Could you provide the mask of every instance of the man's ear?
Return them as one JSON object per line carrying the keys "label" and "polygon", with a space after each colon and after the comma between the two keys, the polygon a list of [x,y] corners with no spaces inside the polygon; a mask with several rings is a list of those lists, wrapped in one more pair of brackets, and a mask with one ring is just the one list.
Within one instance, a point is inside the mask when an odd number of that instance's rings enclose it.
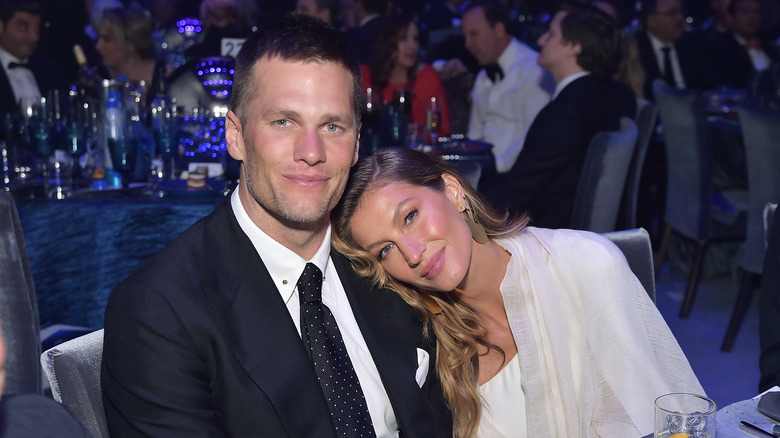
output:
{"label": "man's ear", "polygon": [[239,161],[243,162],[245,155],[245,147],[243,135],[243,127],[240,118],[232,111],[228,111],[226,116],[225,133],[226,147],[230,156]]}
{"label": "man's ear", "polygon": [[362,124],[357,126],[357,130],[356,141],[355,143],[354,154],[352,162],[352,166],[353,166],[357,163],[359,156],[360,139],[360,135]]}

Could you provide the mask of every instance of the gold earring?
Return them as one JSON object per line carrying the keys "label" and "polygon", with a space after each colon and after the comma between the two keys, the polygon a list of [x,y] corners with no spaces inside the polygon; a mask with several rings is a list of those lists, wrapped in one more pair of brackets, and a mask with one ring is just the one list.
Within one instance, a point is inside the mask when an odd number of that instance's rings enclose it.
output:
{"label": "gold earring", "polygon": [[477,243],[484,244],[488,242],[488,237],[485,228],[474,220],[472,210],[466,205],[463,211],[464,215],[464,219],[466,223],[469,228],[473,238]]}

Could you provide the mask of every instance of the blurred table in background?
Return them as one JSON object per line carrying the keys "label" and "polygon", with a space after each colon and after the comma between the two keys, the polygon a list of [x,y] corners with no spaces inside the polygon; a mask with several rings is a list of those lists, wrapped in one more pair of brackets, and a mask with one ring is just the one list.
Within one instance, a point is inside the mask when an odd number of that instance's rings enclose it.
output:
{"label": "blurred table in background", "polygon": [[187,228],[212,211],[224,198],[223,191],[168,197],[160,199],[136,193],[129,197],[121,197],[115,190],[62,200],[30,199],[16,199],[38,300],[41,327],[60,324],[102,328],[104,311],[110,291],[151,256],[165,247]]}

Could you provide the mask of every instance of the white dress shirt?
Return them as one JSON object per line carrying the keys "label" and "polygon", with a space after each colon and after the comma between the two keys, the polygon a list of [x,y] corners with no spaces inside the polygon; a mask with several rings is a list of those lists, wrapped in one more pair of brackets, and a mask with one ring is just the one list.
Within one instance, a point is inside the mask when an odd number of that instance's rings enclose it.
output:
{"label": "white dress shirt", "polygon": [[[760,48],[751,47],[747,52],[755,70],[758,72],[763,71],[769,68],[771,64],[771,60],[764,51]],[[743,47],[748,42],[743,38],[736,34],[733,34],[738,43]]]}
{"label": "white dress shirt", "polygon": [[0,47],[0,62],[9,80],[14,96],[14,101],[38,99],[42,96],[32,71],[28,68],[23,68],[19,67],[12,69],[7,66],[12,62],[21,63],[27,62],[27,60],[21,60],[12,55]]}
{"label": "white dress shirt", "polygon": [[668,47],[670,48],[670,57],[672,68],[674,75],[676,88],[684,89],[686,86],[680,65],[678,55],[674,44],[665,44],[649,33],[648,34],[661,76],[664,76],[664,59],[663,48]]}
{"label": "white dress shirt", "polygon": [[551,76],[537,64],[538,53],[513,38],[497,61],[504,73],[504,78],[494,84],[488,77],[484,69],[478,73],[472,91],[472,108],[469,122],[468,137],[475,140],[481,140],[492,144],[496,163],[496,170],[500,173],[507,172],[515,162],[524,144],[527,130],[540,110],[549,102],[554,86],[554,82]]}
{"label": "white dress shirt", "polygon": [[383,385],[378,371],[356,321],[344,289],[330,256],[331,227],[329,226],[320,248],[311,260],[305,260],[286,247],[274,240],[252,222],[240,201],[237,189],[231,196],[231,206],[241,228],[248,237],[262,259],[288,310],[292,319],[300,334],[300,304],[296,284],[307,262],[314,263],[324,274],[322,289],[322,301],[330,310],[336,320],[349,356],[364,392],[373,425],[378,437],[399,437],[398,426],[389,398]]}

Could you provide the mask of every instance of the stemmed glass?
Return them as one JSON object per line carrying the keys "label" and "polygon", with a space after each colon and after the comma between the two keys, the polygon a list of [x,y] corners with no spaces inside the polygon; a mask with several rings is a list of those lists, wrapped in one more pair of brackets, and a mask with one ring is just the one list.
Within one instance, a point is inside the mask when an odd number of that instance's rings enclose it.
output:
{"label": "stemmed glass", "polygon": [[173,103],[170,99],[164,98],[156,98],[153,103],[151,110],[151,126],[155,144],[155,155],[159,156],[162,163],[162,168],[155,171],[157,179],[173,179],[175,170],[175,159],[177,152],[179,133],[178,121]]}
{"label": "stemmed glass", "polygon": [[62,134],[65,150],[73,159],[72,176],[73,185],[78,187],[78,182],[81,176],[80,157],[84,155],[87,151],[88,134],[90,130],[90,123],[91,119],[89,114],[90,108],[89,104],[85,102],[80,105],[75,102],[71,102],[70,110],[70,116],[62,130]]}

